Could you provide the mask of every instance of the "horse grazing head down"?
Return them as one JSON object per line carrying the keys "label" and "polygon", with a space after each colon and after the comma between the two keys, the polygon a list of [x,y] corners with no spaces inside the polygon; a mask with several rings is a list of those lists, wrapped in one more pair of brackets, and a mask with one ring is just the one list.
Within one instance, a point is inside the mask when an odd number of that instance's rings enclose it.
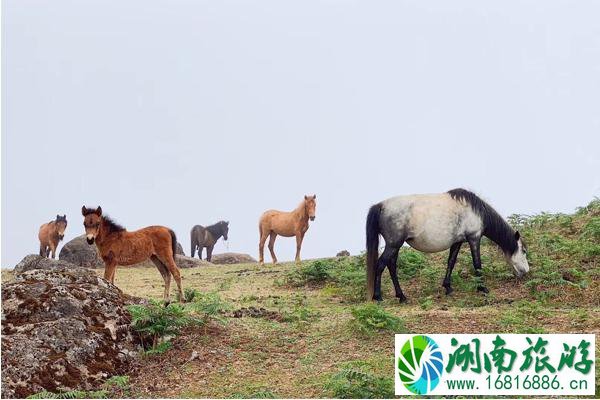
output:
{"label": "horse grazing head down", "polygon": [[305,209],[308,216],[311,221],[315,221],[316,205],[316,194],[312,196],[305,195],[304,197],[305,203]]}
{"label": "horse grazing head down", "polygon": [[517,243],[517,246],[514,252],[510,254],[505,253],[505,256],[508,262],[513,268],[516,276],[521,277],[529,271],[529,266],[527,258],[527,249],[525,244],[520,236],[520,234],[517,230],[514,237]]}
{"label": "horse grazing head down", "polygon": [[60,241],[64,238],[64,233],[66,229],[67,225],[67,222],[66,215],[61,216],[57,214],[55,222],[56,232]]}
{"label": "horse grazing head down", "polygon": [[88,244],[93,244],[99,232],[101,223],[102,211],[100,206],[95,209],[82,206],[82,214],[84,217],[84,223],[86,238]]}

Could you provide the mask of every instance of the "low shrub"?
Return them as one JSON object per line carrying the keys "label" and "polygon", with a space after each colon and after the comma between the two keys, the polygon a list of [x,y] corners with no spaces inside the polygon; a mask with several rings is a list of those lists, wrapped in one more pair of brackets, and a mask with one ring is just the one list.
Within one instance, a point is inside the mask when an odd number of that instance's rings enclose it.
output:
{"label": "low shrub", "polygon": [[324,387],[331,392],[331,397],[336,398],[394,398],[394,384],[393,379],[388,376],[383,377],[374,374],[368,370],[369,368],[363,363],[349,363],[344,366],[336,373],[331,376]]}
{"label": "low shrub", "polygon": [[380,331],[391,331],[395,333],[403,333],[405,330],[403,321],[398,317],[388,312],[380,305],[373,303],[369,303],[358,306],[351,309],[352,318],[351,325],[354,329],[360,333],[368,336]]}

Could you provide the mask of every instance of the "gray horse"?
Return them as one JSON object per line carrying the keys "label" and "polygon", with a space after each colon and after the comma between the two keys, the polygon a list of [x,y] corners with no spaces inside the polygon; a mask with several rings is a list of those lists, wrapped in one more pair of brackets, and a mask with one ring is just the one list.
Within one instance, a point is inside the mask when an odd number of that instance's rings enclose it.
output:
{"label": "gray horse", "polygon": [[[398,282],[397,271],[397,258],[400,249],[405,242],[415,249],[427,253],[433,253],[450,249],[447,270],[442,286],[446,288],[446,294],[452,293],[451,276],[461,245],[466,241],[469,245],[476,275],[481,276],[480,241],[482,236],[486,236],[501,248],[507,261],[514,269],[516,275],[521,276],[529,271],[525,247],[518,232],[514,231],[502,217],[488,204],[473,193],[463,189],[454,189],[445,193],[402,196],[393,197],[376,204],[370,208],[367,218],[366,233],[368,287],[369,295],[376,300],[381,301],[381,274],[388,266],[397,297],[401,301],[406,300]],[[379,234],[385,239],[385,249],[378,258]],[[488,289],[481,282],[477,290],[487,293]]]}
{"label": "gray horse", "polygon": [[202,259],[203,248],[207,247],[207,261],[211,262],[212,253],[214,246],[222,235],[225,242],[228,238],[229,221],[219,221],[219,222],[210,226],[206,227],[199,225],[194,226],[191,231],[191,257],[193,258],[195,254],[196,248],[198,248],[199,258]]}

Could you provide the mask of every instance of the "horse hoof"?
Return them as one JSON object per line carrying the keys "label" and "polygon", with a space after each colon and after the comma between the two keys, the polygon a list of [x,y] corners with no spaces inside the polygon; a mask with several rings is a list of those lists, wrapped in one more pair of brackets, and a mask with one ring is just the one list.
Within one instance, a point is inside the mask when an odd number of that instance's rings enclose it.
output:
{"label": "horse hoof", "polygon": [[483,286],[480,286],[476,289],[479,291],[485,294],[488,294],[489,293],[489,289],[488,288]]}
{"label": "horse hoof", "polygon": [[405,296],[400,296],[402,297],[397,297],[400,304],[401,303],[406,303],[407,301],[407,297]]}
{"label": "horse hoof", "polygon": [[454,290],[450,287],[445,287],[446,294],[447,296],[450,295],[451,295],[451,294],[453,291]]}
{"label": "horse hoof", "polygon": [[373,296],[373,300],[379,302],[379,303],[383,301],[383,300],[382,296]]}

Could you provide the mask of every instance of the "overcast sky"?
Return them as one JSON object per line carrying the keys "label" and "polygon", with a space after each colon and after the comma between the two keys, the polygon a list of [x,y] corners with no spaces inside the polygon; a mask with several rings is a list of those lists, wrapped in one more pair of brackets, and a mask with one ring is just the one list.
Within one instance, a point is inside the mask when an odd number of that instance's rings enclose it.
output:
{"label": "overcast sky", "polygon": [[[305,237],[303,258],[330,256],[345,248],[356,254],[364,249],[364,221],[369,205],[394,195],[445,191],[458,186],[477,191],[503,214],[549,211],[571,212],[600,194],[600,1],[277,1],[121,1],[45,1],[3,0],[2,13],[2,267],[11,267],[28,253],[38,253],[38,227],[59,214],[66,214],[69,222],[65,242],[83,233],[81,205],[98,206],[132,231],[154,223],[172,227],[189,255],[189,231],[194,224],[208,225],[222,219],[230,220],[229,250],[257,256],[258,218],[268,208],[292,210],[306,194],[317,194],[317,217]],[[280,260],[293,260],[295,240],[279,237],[275,248]],[[226,246],[219,242],[214,252],[225,252]]]}

